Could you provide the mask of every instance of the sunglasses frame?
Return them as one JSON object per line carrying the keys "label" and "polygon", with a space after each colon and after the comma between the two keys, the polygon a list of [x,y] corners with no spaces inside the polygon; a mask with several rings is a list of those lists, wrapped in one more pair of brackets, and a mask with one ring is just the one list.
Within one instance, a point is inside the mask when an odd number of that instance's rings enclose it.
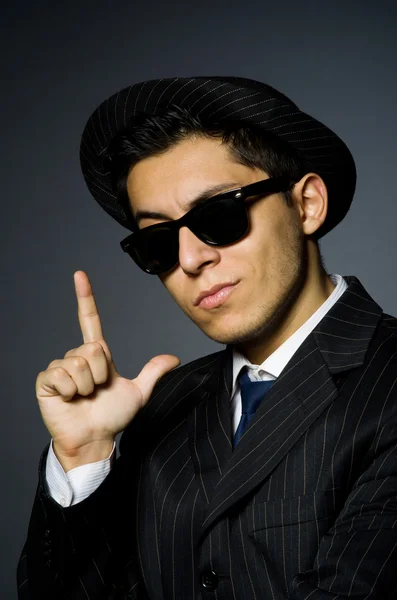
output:
{"label": "sunglasses frame", "polygon": [[[120,245],[123,251],[126,252],[143,271],[149,274],[157,275],[171,270],[178,264],[177,260],[172,267],[160,271],[147,268],[135,252],[134,248],[142,235],[148,230],[152,231],[156,228],[164,228],[165,225],[177,233],[181,227],[186,226],[190,229],[189,225],[194,217],[195,213],[202,210],[207,204],[224,199],[233,199],[243,203],[248,216],[246,199],[252,198],[252,202],[265,196],[290,190],[297,182],[286,176],[266,179],[221,193],[204,200],[195,206],[184,215],[178,219],[167,222],[157,223],[133,232],[121,241]],[[220,246],[230,245],[228,244],[222,244],[201,240],[209,245]],[[248,226],[245,233],[230,243],[235,243],[241,239],[247,234]]]}

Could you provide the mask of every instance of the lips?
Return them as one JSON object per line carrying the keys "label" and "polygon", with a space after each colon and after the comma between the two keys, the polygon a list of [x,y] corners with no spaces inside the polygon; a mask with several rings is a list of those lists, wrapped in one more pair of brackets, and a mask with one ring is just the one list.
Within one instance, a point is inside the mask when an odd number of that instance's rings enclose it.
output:
{"label": "lips", "polygon": [[194,303],[195,306],[199,306],[205,308],[211,308],[220,305],[226,298],[233,289],[237,283],[229,282],[225,282],[216,285],[211,288],[200,293],[196,299]]}

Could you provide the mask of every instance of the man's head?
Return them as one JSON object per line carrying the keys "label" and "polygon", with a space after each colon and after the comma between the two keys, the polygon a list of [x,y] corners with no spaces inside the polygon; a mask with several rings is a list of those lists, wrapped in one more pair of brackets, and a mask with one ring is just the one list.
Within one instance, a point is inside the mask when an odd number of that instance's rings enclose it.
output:
{"label": "man's head", "polygon": [[[211,246],[200,240],[186,226],[179,230],[179,265],[159,276],[181,309],[211,338],[222,343],[251,343],[278,328],[285,318],[298,319],[296,301],[309,280],[320,273],[321,263],[316,236],[327,215],[327,190],[324,182],[296,152],[274,135],[266,135],[256,128],[230,123],[221,127],[207,124],[180,107],[171,107],[161,115],[143,117],[119,133],[108,148],[112,156],[113,186],[123,206],[139,219],[137,226],[141,228],[183,216],[193,201],[204,194],[210,196],[272,177],[286,176],[297,182],[290,192],[267,195],[247,204],[250,228],[243,238],[227,246]],[[226,284],[223,303],[218,297],[197,303],[199,295],[221,284]],[[163,216],[149,217],[146,213],[156,213]]]}
{"label": "man's head", "polygon": [[[80,149],[81,168],[90,192],[105,211],[130,231],[138,231],[133,217],[146,212],[139,224],[139,234],[120,243],[147,272],[158,274],[176,301],[198,326],[212,338],[221,342],[239,343],[250,360],[263,361],[266,354],[285,340],[320,306],[332,291],[334,285],[323,270],[316,239],[320,239],[344,218],[352,202],[356,179],[354,160],[344,142],[324,124],[304,112],[285,95],[267,84],[242,77],[219,76],[197,77],[155,79],[134,84],[115,93],[96,108],[88,120],[83,132]],[[199,196],[218,193],[223,189],[229,190],[228,195],[244,220],[244,226],[237,232],[236,219],[225,213],[224,225],[218,209],[216,218],[198,207],[188,212],[189,204]],[[247,200],[247,216],[243,201],[246,191],[230,190],[248,184],[264,189],[277,184],[280,188]],[[232,283],[219,296],[198,302],[197,297],[215,286]],[[219,197],[213,206],[225,209],[225,203]],[[154,231],[158,245],[151,244]],[[284,174],[289,177],[288,181],[277,179]],[[149,225],[168,221],[172,225]],[[268,178],[269,183],[252,184]],[[201,210],[201,219],[193,219]],[[167,246],[161,243],[163,233]]]}

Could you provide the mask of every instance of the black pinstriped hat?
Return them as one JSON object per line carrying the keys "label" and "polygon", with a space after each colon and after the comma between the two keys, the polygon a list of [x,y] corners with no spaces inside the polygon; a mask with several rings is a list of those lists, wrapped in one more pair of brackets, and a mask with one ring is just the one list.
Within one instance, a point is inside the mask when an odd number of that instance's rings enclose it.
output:
{"label": "black pinstriped hat", "polygon": [[332,229],[344,218],[352,202],[356,180],[356,171],[353,157],[344,142],[333,132],[323,124],[302,111],[283,94],[266,84],[245,78],[209,76],[203,77],[158,79],[141,82],[121,90],[100,104],[90,117],[83,131],[80,149],[80,158],[83,175],[90,192],[106,212],[128,229],[133,230],[133,226],[122,208],[112,188],[109,171],[104,158],[108,146],[113,137],[139,114],[155,115],[170,104],[184,106],[195,116],[201,117],[204,121],[218,123],[232,120],[260,128],[275,135],[292,146],[309,165],[311,170],[322,176],[329,190],[329,206],[326,220],[319,232],[319,238]]}

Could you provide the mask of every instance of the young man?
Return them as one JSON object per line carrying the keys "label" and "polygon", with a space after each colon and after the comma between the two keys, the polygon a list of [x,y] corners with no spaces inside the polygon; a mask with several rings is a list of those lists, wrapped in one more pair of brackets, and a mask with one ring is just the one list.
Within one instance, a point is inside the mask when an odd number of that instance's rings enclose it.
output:
{"label": "young man", "polygon": [[[53,440],[41,456],[38,487],[27,538],[18,569],[19,599],[199,599],[384,599],[396,597],[397,521],[397,320],[385,314],[354,276],[327,275],[321,259],[317,240],[339,223],[348,211],[355,188],[355,166],[348,149],[336,135],[270,86],[242,78],[197,77],[143,82],[118,92],[96,109],[84,129],[81,148],[82,170],[91,193],[108,213],[133,232],[120,245],[145,272],[158,276],[183,311],[211,338],[226,345],[226,349],[177,368],[179,360],[170,354],[153,358],[133,381],[118,374],[105,340],[88,277],[82,270],[74,274],[84,344],[54,361],[37,378],[36,390],[42,415]],[[119,459],[114,457],[114,438],[123,429]]]}

